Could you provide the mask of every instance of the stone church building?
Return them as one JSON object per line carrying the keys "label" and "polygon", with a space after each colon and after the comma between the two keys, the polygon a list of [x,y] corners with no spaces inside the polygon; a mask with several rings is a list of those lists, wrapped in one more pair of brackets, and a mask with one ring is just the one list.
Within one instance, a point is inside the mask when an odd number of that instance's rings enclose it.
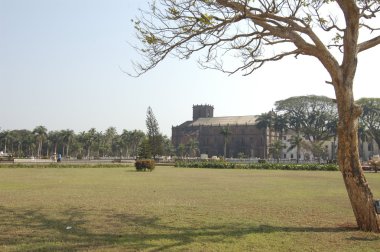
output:
{"label": "stone church building", "polygon": [[[192,141],[198,141],[198,154],[206,154],[210,157],[215,156],[219,157],[224,155],[224,148],[226,140],[226,158],[242,156],[249,158],[266,158],[267,154],[267,147],[270,140],[265,129],[257,129],[256,124],[257,116],[239,116],[213,117],[214,107],[210,105],[193,105],[193,120],[185,122],[178,126],[172,128],[172,142],[177,151],[181,144],[185,146]],[[223,135],[223,131],[228,132]]]}

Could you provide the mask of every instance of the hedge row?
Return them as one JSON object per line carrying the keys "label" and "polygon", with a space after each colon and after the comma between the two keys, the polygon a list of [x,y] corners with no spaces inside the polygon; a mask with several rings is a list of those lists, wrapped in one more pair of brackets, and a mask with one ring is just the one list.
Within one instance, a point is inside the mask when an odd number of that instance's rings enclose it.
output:
{"label": "hedge row", "polygon": [[207,168],[230,169],[254,169],[277,170],[299,170],[320,171],[339,171],[338,165],[334,164],[292,164],[270,163],[256,163],[244,164],[234,163],[222,161],[185,161],[177,161],[175,164],[176,167],[199,168]]}
{"label": "hedge row", "polygon": [[147,171],[145,170],[153,171],[155,167],[155,161],[150,159],[144,159],[142,160],[136,160],[135,165],[136,170],[139,171]]}
{"label": "hedge row", "polygon": [[0,168],[124,168],[129,167],[133,164],[123,163],[91,163],[93,164],[85,163],[0,163]]}

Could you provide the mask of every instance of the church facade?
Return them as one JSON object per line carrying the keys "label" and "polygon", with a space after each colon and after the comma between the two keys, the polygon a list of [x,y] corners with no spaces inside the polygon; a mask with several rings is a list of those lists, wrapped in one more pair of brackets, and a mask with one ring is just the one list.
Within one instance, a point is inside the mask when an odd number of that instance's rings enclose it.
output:
{"label": "church facade", "polygon": [[214,107],[210,105],[193,105],[193,120],[185,122],[178,126],[172,128],[172,142],[177,151],[181,145],[186,146],[192,141],[198,142],[198,154],[206,154],[210,157],[215,156],[221,157],[226,151],[226,158],[236,157],[259,158],[266,158],[267,154],[267,147],[270,144],[271,140],[266,129],[259,129],[256,125],[257,116],[239,116],[213,117]]}

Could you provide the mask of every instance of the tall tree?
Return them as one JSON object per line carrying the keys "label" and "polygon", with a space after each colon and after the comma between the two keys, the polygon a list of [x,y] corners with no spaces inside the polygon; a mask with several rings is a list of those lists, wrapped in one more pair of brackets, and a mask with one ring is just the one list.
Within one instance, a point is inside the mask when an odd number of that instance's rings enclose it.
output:
{"label": "tall tree", "polygon": [[0,150],[4,152],[5,153],[7,153],[7,149],[8,139],[9,131],[1,131],[0,134]]}
{"label": "tall tree", "polygon": [[275,140],[269,147],[269,151],[277,161],[277,163],[279,163],[282,151],[285,147],[286,147],[281,140]]}
{"label": "tall tree", "polygon": [[295,147],[296,151],[296,161],[298,165],[299,161],[299,160],[301,148],[301,144],[303,140],[303,138],[298,134],[294,136],[293,136],[289,139],[290,145],[287,150],[288,152],[294,149]]}
{"label": "tall tree", "polygon": [[106,154],[109,156],[112,156],[116,153],[113,153],[113,149],[114,143],[115,142],[117,137],[118,137],[117,131],[115,127],[109,127],[106,131],[104,135],[105,147]]}
{"label": "tall tree", "polygon": [[260,115],[258,117],[256,121],[256,127],[259,129],[265,130],[265,136],[266,138],[264,142],[264,147],[265,151],[264,154],[264,158],[267,158],[269,150],[269,147],[272,143],[272,136],[274,121],[274,113],[273,111],[269,111],[271,112],[263,113]]}
{"label": "tall tree", "polygon": [[42,149],[43,141],[45,141],[47,137],[47,131],[46,127],[42,126],[37,126],[33,131],[33,133],[35,136],[38,144],[37,157],[40,158],[42,154]]}
{"label": "tall tree", "polygon": [[305,138],[311,141],[321,141],[330,139],[335,133],[332,129],[334,124],[336,125],[337,111],[336,105],[329,97],[310,95],[308,96],[303,96],[291,97],[284,100],[276,101],[275,105],[277,111],[285,114],[289,122],[288,127],[299,133],[301,132]]}
{"label": "tall tree", "polygon": [[149,106],[147,110],[146,120],[147,134],[151,150],[151,154],[155,157],[162,154],[162,150],[163,138],[159,131],[159,126],[154,114],[152,108]]}
{"label": "tall tree", "polygon": [[95,128],[91,128],[88,132],[81,132],[79,138],[82,143],[83,147],[87,152],[87,159],[90,159],[91,155],[91,150],[94,145],[95,142],[97,137],[97,132]]}
{"label": "tall tree", "polygon": [[137,156],[137,151],[138,147],[142,142],[145,138],[146,137],[144,132],[140,130],[134,130],[133,132],[132,130],[131,137],[130,147],[131,149],[131,156]]}
{"label": "tall tree", "polygon": [[124,129],[121,134],[120,137],[122,147],[124,151],[124,153],[123,153],[125,157],[129,157],[130,155],[131,150],[130,149],[131,136],[131,132],[125,129]]}
{"label": "tall tree", "polygon": [[52,151],[56,156],[57,152],[58,146],[61,136],[61,132],[55,131],[50,131],[48,134],[48,139],[52,145],[51,148],[52,146]]}
{"label": "tall tree", "polygon": [[289,127],[288,126],[288,120],[286,116],[281,114],[275,113],[274,114],[274,120],[273,127],[276,133],[276,137],[278,134],[278,138],[281,139],[283,138],[283,135]]}
{"label": "tall tree", "polygon": [[[372,25],[379,25],[380,2],[376,0],[338,0],[334,1],[316,0],[249,1],[245,0],[159,0],[159,5],[152,1],[151,10],[142,12],[142,17],[136,19],[134,23],[141,45],[138,49],[145,58],[143,64],[135,64],[138,76],[153,68],[170,54],[182,59],[188,58],[194,53],[204,49],[205,57],[198,60],[202,66],[221,70],[227,73],[235,73],[241,70],[246,76],[268,62],[280,60],[288,56],[312,56],[326,69],[331,79],[328,83],[334,87],[338,111],[338,147],[339,165],[358,226],[362,230],[380,232],[380,219],[373,206],[373,196],[362,170],[359,157],[357,133],[358,127],[358,118],[361,113],[360,107],[354,102],[353,87],[359,54],[380,44],[379,28]],[[239,54],[242,64],[237,66],[228,66],[229,58]],[[269,46],[272,50],[264,50]],[[326,42],[326,37],[331,39]]]}
{"label": "tall tree", "polygon": [[229,127],[228,126],[224,126],[220,131],[220,133],[223,137],[224,146],[223,151],[223,158],[226,158],[227,152],[227,145],[229,138],[229,137],[232,133]]}
{"label": "tall tree", "polygon": [[[60,132],[61,138],[61,142],[63,147],[62,151],[62,155],[70,156],[69,155],[69,148],[71,143],[72,143],[74,135],[74,131],[69,129],[65,130],[63,130]],[[66,154],[65,152],[66,149]]]}

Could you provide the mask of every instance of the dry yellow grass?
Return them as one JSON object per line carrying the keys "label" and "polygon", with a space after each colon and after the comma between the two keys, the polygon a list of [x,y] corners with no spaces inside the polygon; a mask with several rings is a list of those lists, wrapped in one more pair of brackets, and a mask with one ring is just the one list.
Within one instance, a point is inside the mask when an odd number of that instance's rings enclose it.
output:
{"label": "dry yellow grass", "polygon": [[[281,171],[194,169],[159,167],[153,172],[136,172],[131,168],[86,168],[0,168],[0,251],[153,251],[157,250],[176,251],[380,251],[380,235],[356,231],[355,222],[341,177],[339,172]],[[380,192],[380,174],[368,173],[367,177],[374,192]]]}

